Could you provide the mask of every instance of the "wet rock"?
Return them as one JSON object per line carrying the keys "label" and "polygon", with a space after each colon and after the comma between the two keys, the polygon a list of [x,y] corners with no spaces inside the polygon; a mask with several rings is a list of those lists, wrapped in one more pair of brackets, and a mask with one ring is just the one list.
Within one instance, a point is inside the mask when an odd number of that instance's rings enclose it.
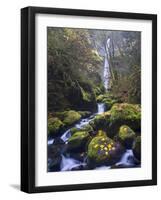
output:
{"label": "wet rock", "polygon": [[62,132],[64,127],[64,123],[58,118],[56,117],[52,117],[48,119],[48,136],[56,136]]}
{"label": "wet rock", "polygon": [[134,155],[138,161],[141,161],[141,137],[139,136],[137,136],[134,142],[133,147],[133,151]]}
{"label": "wet rock", "polygon": [[89,166],[94,168],[103,165],[110,165],[116,163],[121,157],[124,151],[124,149],[119,143],[115,142],[111,139],[108,137],[107,137],[105,133],[101,133],[101,136],[98,135],[92,139],[88,146],[87,158],[87,162]]}
{"label": "wet rock", "polygon": [[134,131],[128,126],[126,125],[122,125],[119,130],[119,132],[116,138],[117,138],[117,139],[125,148],[130,149],[131,149],[136,135]]}
{"label": "wet rock", "polygon": [[54,157],[50,163],[48,167],[48,171],[52,172],[59,171],[60,171],[61,160],[62,160],[61,156],[60,155],[55,157]]}
{"label": "wet rock", "polygon": [[85,151],[86,147],[87,144],[90,138],[90,136],[88,132],[86,131],[79,131],[75,133],[68,139],[68,148],[67,146],[68,151],[76,151],[81,152]]}
{"label": "wet rock", "polygon": [[125,124],[135,131],[140,131],[141,127],[141,109],[140,105],[136,104],[120,103],[120,104],[118,103],[113,105],[110,111],[110,121],[108,129],[111,136],[112,137],[113,137],[118,133],[120,126]]}

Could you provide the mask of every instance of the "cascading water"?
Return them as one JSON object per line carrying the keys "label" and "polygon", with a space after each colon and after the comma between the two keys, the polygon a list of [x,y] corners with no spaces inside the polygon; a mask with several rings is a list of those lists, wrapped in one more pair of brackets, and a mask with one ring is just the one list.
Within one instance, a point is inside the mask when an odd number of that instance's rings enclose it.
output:
{"label": "cascading water", "polygon": [[104,69],[103,74],[104,82],[104,86],[106,90],[109,88],[109,77],[110,73],[109,68],[108,53],[108,51],[110,44],[110,38],[108,38],[106,44],[106,51],[104,61]]}
{"label": "cascading water", "polygon": [[105,104],[103,103],[99,103],[97,104],[98,110],[98,114],[100,114],[104,112],[105,112]]}

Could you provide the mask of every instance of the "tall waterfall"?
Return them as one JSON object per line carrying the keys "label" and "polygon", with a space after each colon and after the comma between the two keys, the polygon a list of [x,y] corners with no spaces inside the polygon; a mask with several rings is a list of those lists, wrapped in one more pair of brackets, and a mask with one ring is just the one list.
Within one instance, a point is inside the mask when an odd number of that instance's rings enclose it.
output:
{"label": "tall waterfall", "polygon": [[108,38],[106,44],[106,50],[107,52],[105,53],[104,66],[103,78],[104,80],[104,86],[106,90],[109,88],[109,78],[110,74],[109,67],[108,54],[108,50],[110,45],[110,38]]}

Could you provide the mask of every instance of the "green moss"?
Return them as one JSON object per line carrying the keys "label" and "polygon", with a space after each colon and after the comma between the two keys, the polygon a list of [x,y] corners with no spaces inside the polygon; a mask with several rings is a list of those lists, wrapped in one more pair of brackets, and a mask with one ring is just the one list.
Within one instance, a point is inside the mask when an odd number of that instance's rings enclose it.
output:
{"label": "green moss", "polygon": [[108,93],[104,94],[102,94],[98,96],[97,96],[96,100],[98,101],[96,102],[105,103],[106,109],[107,110],[111,109],[111,108],[113,105],[114,104],[118,102],[118,101],[115,97]]}
{"label": "green moss", "polygon": [[122,103],[118,104],[118,103],[113,105],[110,111],[111,116],[110,117],[110,125],[109,130],[112,131],[112,134],[116,134],[118,131],[120,126],[125,124],[127,125],[135,131],[139,131],[141,128],[141,109],[140,105],[136,104],[132,104]]}
{"label": "green moss", "polygon": [[68,150],[76,150],[83,151],[85,148],[85,146],[88,141],[90,137],[89,133],[85,131],[79,131],[75,133],[68,139]]}
{"label": "green moss", "polygon": [[109,125],[110,121],[109,122],[110,118],[110,112],[108,111],[106,112],[105,112],[101,114],[96,115],[92,121],[91,120],[90,124],[95,130],[102,129],[107,129],[105,128]]}
{"label": "green moss", "polygon": [[99,136],[99,132],[97,136],[92,139],[88,146],[87,158],[88,160],[89,165],[93,166],[94,167],[102,165],[107,165],[114,162],[119,159],[122,152],[121,148],[111,139],[108,137],[107,137],[105,133],[101,131],[101,136]]}
{"label": "green moss", "polygon": [[141,136],[137,136],[134,142],[133,147],[133,152],[135,157],[140,161],[141,159]]}
{"label": "green moss", "polygon": [[80,86],[82,96],[84,101],[91,102],[91,100],[92,98],[90,93],[86,91],[81,87]]}
{"label": "green moss", "polygon": [[83,118],[89,117],[92,113],[89,111],[78,111],[78,112],[81,116]]}
{"label": "green moss", "polygon": [[70,129],[72,135],[73,134],[76,132],[81,131],[93,132],[93,130],[92,126],[91,126],[88,124],[86,125],[80,129],[79,129],[75,127],[74,127]]}
{"label": "green moss", "polygon": [[69,110],[71,111],[66,112],[63,122],[66,126],[69,126],[73,124],[81,119],[81,115],[77,112],[73,110]]}
{"label": "green moss", "polygon": [[118,136],[118,140],[127,148],[131,148],[136,135],[134,131],[128,126],[126,125],[122,125],[119,130]]}
{"label": "green moss", "polygon": [[48,134],[50,134],[50,135],[59,133],[60,130],[61,132],[61,130],[64,126],[63,122],[58,118],[56,117],[51,117],[53,118],[49,118],[48,121]]}

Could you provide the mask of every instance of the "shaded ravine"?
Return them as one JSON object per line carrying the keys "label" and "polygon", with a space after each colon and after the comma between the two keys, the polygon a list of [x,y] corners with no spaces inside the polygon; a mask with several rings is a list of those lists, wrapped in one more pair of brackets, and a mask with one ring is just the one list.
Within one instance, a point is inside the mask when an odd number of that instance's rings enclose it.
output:
{"label": "shaded ravine", "polygon": [[[98,108],[97,113],[92,114],[90,117],[82,119],[72,127],[64,132],[61,136],[60,139],[64,141],[67,145],[68,141],[68,140],[71,136],[71,128],[76,127],[77,129],[81,129],[85,126],[88,125],[91,120],[98,114],[105,112],[105,107],[104,103],[98,103],[97,106]],[[77,168],[82,167],[87,165],[85,161],[86,161],[86,158],[82,159],[84,160],[82,161],[77,160],[70,155],[68,157],[62,154],[61,153],[61,158],[60,171],[69,171],[75,168]],[[135,159],[133,153],[131,149],[129,149],[125,151],[125,152],[118,163],[115,164],[116,168],[118,165],[118,167],[123,165],[125,167],[133,167],[135,166],[134,161]],[[111,166],[103,166],[95,168],[96,170],[107,169],[111,168]],[[54,140],[55,139],[49,139],[48,142],[48,147],[53,144]],[[48,162],[52,161],[49,157]],[[48,171],[50,171],[49,169]]]}

